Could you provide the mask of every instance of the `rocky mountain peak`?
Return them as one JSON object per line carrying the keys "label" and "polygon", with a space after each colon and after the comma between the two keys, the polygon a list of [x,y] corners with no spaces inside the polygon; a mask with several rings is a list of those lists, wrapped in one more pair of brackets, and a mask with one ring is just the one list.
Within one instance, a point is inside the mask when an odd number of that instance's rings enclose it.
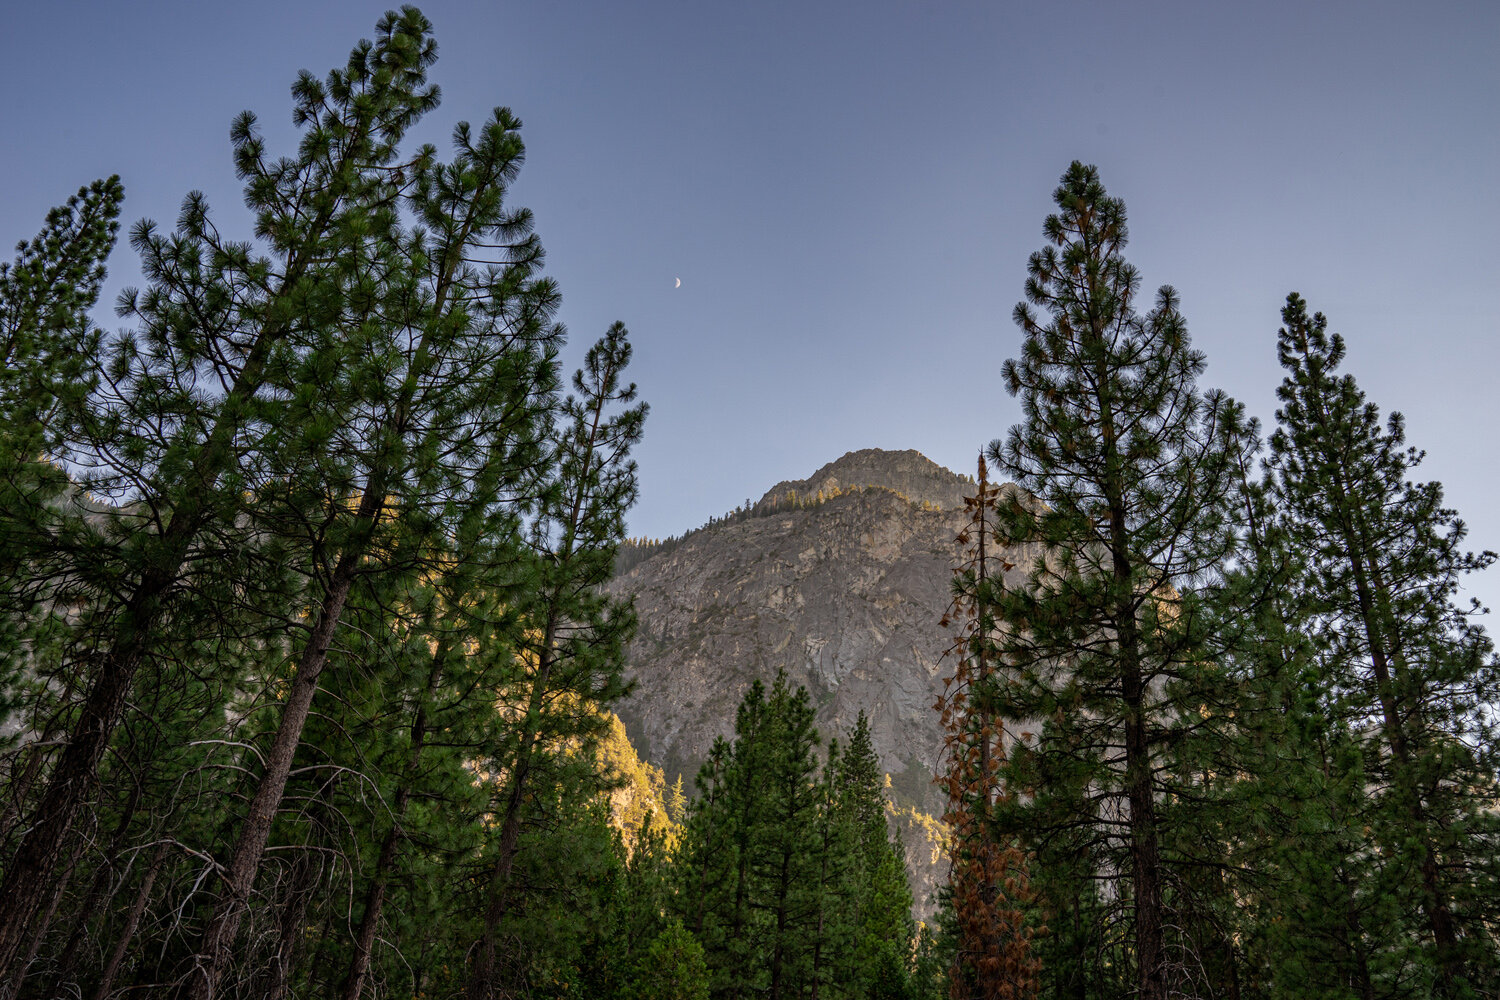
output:
{"label": "rocky mountain peak", "polygon": [[915,450],[862,449],[849,452],[840,458],[825,465],[806,479],[782,482],[771,488],[753,508],[758,512],[780,506],[788,506],[792,501],[814,499],[820,492],[826,497],[851,490],[874,487],[890,490],[919,505],[929,505],[941,510],[953,510],[962,507],[964,496],[973,492],[973,480],[942,467]]}
{"label": "rocky mountain peak", "polygon": [[[919,899],[928,898],[943,869],[938,816],[945,801],[933,778],[940,770],[943,735],[933,706],[953,665],[943,658],[954,637],[940,622],[949,603],[953,567],[962,556],[957,537],[969,522],[962,499],[976,491],[973,482],[912,451],[853,450],[802,480],[779,482],[754,506],[663,544],[645,547],[609,587],[615,594],[632,597],[641,626],[627,654],[636,692],[618,707],[634,746],[671,781],[680,773],[689,785],[716,738],[731,736],[738,703],[751,682],[771,683],[779,671],[810,692],[825,741],[846,735],[861,711],[868,717],[874,749],[890,779]],[[1019,575],[1029,560],[1021,553],[1011,553]]]}

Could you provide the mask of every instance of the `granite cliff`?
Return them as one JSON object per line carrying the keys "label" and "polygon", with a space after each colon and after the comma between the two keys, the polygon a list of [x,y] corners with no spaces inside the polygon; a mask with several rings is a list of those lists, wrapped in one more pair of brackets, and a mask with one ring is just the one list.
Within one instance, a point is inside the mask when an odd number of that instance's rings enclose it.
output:
{"label": "granite cliff", "polygon": [[680,772],[688,786],[716,736],[732,734],[736,706],[753,680],[771,681],[780,669],[812,694],[825,742],[849,729],[862,709],[869,715],[876,750],[887,773],[916,883],[920,910],[938,875],[937,840],[943,799],[933,781],[943,740],[933,705],[952,666],[942,658],[953,637],[939,623],[949,602],[950,579],[960,551],[955,539],[966,522],[962,499],[975,491],[971,480],[940,467],[915,451],[891,452],[871,449],[849,453],[805,479],[779,483],[754,504],[653,552],[644,552],[611,586],[618,594],[633,596],[641,627],[628,655],[636,692],[617,709],[640,756],[665,770],[669,782]]}

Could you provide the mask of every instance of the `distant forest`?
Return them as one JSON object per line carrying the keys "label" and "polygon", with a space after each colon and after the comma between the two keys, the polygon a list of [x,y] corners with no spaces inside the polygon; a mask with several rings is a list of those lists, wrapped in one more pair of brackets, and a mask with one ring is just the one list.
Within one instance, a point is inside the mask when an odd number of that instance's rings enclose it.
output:
{"label": "distant forest", "polygon": [[[1026,275],[1003,380],[1025,419],[985,451],[954,557],[953,645],[932,725],[943,733],[951,877],[930,924],[918,924],[866,718],[845,733],[817,733],[807,692],[781,679],[751,687],[690,789],[637,758],[613,709],[630,689],[624,660],[636,613],[604,585],[686,539],[625,539],[647,411],[627,377],[632,347],[622,324],[606,329],[568,380],[556,360],[565,335],[530,214],[506,201],[525,151],[510,111],[455,126],[446,153],[408,139],[438,104],[431,25],[409,6],[385,15],[339,68],[292,84],[296,146],[272,151],[249,112],[232,123],[233,159],[254,229],[223,234],[201,194],[189,194],[173,227],[131,227],[144,285],[121,296],[118,333],[90,318],[119,232],[120,181],[100,179],[48,215],[0,278],[0,998],[563,998],[961,1000],[1100,998],[1492,998],[1500,996],[1500,847],[1495,652],[1458,584],[1496,558],[1464,549],[1465,527],[1420,469],[1398,413],[1385,418],[1342,367],[1346,343],[1294,293],[1273,341],[1286,374],[1268,436],[1234,399],[1196,384],[1204,368],[1170,286],[1140,302],[1141,277],[1125,259],[1126,211],[1089,165],[1067,167]],[[829,502],[824,493],[734,510],[697,531]],[[1017,551],[1042,553],[1015,586]]]}

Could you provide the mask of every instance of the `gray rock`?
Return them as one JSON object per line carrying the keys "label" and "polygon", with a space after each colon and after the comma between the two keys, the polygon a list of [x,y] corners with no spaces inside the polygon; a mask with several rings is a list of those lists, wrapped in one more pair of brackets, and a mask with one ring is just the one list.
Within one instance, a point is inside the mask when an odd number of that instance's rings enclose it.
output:
{"label": "gray rock", "polygon": [[[780,670],[812,694],[824,742],[852,727],[861,709],[869,715],[873,741],[897,804],[940,816],[945,800],[932,779],[938,768],[943,738],[934,704],[953,665],[943,658],[954,636],[939,624],[949,603],[953,568],[962,554],[956,538],[967,522],[962,499],[976,491],[972,483],[916,453],[873,450],[852,452],[804,480],[782,482],[767,493],[749,514],[690,534],[681,543],[643,561],[610,585],[617,594],[633,596],[641,628],[629,651],[629,667],[638,687],[617,709],[640,756],[665,769],[669,783],[680,772],[688,787],[716,737],[732,735],[736,707],[754,679],[769,684]],[[930,832],[903,823],[920,901],[938,876]]]}

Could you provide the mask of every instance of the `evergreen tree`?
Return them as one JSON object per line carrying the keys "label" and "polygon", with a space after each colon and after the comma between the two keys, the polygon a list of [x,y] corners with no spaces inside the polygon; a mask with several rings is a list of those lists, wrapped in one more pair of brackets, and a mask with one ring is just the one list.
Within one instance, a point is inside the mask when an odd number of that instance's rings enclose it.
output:
{"label": "evergreen tree", "polygon": [[1038,733],[1013,745],[1002,771],[1015,795],[1000,804],[1001,831],[1023,836],[1039,856],[1034,870],[1108,884],[1096,897],[1077,884],[1041,887],[1051,907],[1091,898],[1120,900],[1137,996],[1160,1000],[1176,989],[1194,989],[1192,941],[1168,938],[1190,890],[1178,876],[1188,867],[1219,864],[1217,844],[1198,852],[1186,839],[1165,836],[1174,825],[1192,821],[1197,785],[1233,708],[1233,696],[1208,652],[1196,588],[1213,580],[1235,547],[1230,498],[1240,433],[1237,408],[1223,397],[1197,390],[1204,357],[1192,349],[1174,291],[1164,286],[1149,313],[1135,312],[1139,275],[1121,254],[1127,238],[1124,204],[1107,195],[1094,168],[1074,162],[1053,195],[1059,210],[1043,226],[1049,245],[1030,256],[1025,302],[1014,311],[1024,337],[1021,355],[1003,368],[1007,389],[1021,399],[1025,422],[989,447],[989,458],[1021,487],[997,506],[998,535],[1009,544],[1034,546],[1039,555],[1024,587],[1004,588],[994,576],[982,588],[999,626],[991,684],[974,697],[993,698],[1003,718],[1037,721]]}
{"label": "evergreen tree", "polygon": [[907,880],[904,849],[899,837],[893,837],[887,822],[883,775],[873,746],[867,715],[861,710],[848,739],[848,748],[828,765],[837,772],[837,786],[830,806],[836,820],[842,820],[849,830],[851,842],[843,920],[852,939],[844,944],[849,964],[841,973],[838,995],[863,998],[907,996],[911,983],[910,961],[917,931],[911,916],[913,900]]}
{"label": "evergreen tree", "polygon": [[679,898],[687,926],[704,948],[714,998],[736,998],[762,994],[782,998],[799,996],[817,987],[822,969],[839,969],[847,960],[824,946],[835,904],[827,852],[837,840],[826,825],[826,794],[813,753],[819,739],[806,689],[793,690],[780,674],[768,695],[760,681],[753,683],[738,709],[734,743],[718,742],[698,777],[699,797],[690,808],[679,864]]}
{"label": "evergreen tree", "polygon": [[1234,900],[1223,915],[1244,973],[1240,985],[1248,994],[1278,997],[1390,997],[1406,995],[1399,943],[1411,933],[1381,888],[1378,853],[1370,851],[1364,828],[1366,785],[1358,745],[1318,647],[1317,628],[1308,607],[1320,598],[1307,585],[1267,483],[1253,481],[1252,462],[1260,447],[1256,440],[1239,461],[1245,551],[1209,609],[1224,661],[1241,691],[1235,729],[1239,767],[1214,783],[1208,799],[1219,816],[1213,835],[1224,842],[1235,867],[1226,880]]}
{"label": "evergreen tree", "polygon": [[638,964],[634,976],[620,995],[627,1000],[709,1000],[708,973],[702,948],[678,920],[673,919],[651,942]]}
{"label": "evergreen tree", "polygon": [[956,654],[954,675],[944,678],[944,692],[935,705],[944,729],[945,785],[949,803],[943,819],[949,828],[950,873],[945,897],[953,924],[955,946],[948,984],[954,1000],[1024,997],[1036,993],[1038,970],[1025,908],[1031,901],[1026,855],[1013,835],[999,835],[992,822],[992,812],[1010,793],[1000,785],[1000,770],[1006,749],[1004,723],[993,695],[994,656],[990,644],[994,628],[991,583],[1016,567],[992,551],[992,514],[1001,496],[999,488],[989,486],[987,468],[981,455],[976,495],[965,499],[971,522],[957,540],[968,547],[966,563],[954,575],[954,601],[941,624],[961,621],[961,632],[949,652]]}
{"label": "evergreen tree", "polygon": [[97,375],[89,365],[97,357],[102,336],[86,315],[96,301],[106,259],[114,246],[123,191],[116,177],[82,188],[66,205],[51,210],[41,234],[18,246],[15,262],[0,264],[0,658],[0,715],[38,739],[3,755],[6,786],[0,830],[1,842],[27,806],[28,792],[46,765],[41,748],[52,744],[60,734],[69,685],[69,675],[55,676],[62,664],[57,613],[77,599],[59,575],[47,536],[71,492],[63,470],[48,461],[57,416],[88,394]]}
{"label": "evergreen tree", "polygon": [[343,321],[312,331],[307,352],[286,365],[287,426],[301,431],[271,456],[271,468],[286,485],[256,513],[275,531],[301,530],[313,568],[311,601],[317,609],[298,648],[278,727],[226,868],[225,889],[208,924],[184,996],[209,1000],[230,954],[333,640],[358,577],[378,573],[424,572],[431,553],[456,535],[467,514],[513,503],[530,485],[553,381],[555,288],[534,275],[541,254],[526,212],[509,209],[503,198],[524,157],[516,119],[504,108],[476,131],[463,122],[454,130],[455,159],[442,164],[428,151],[398,194],[421,225],[404,230],[391,212],[373,218],[349,252],[351,312]]}
{"label": "evergreen tree", "polygon": [[607,731],[611,717],[600,711],[628,691],[623,677],[624,647],[636,627],[632,609],[600,591],[611,576],[618,543],[624,536],[624,514],[636,496],[635,464],[628,456],[640,437],[647,407],[635,402],[636,385],[622,380],[632,352],[624,328],[617,323],[590,350],[573,383],[577,394],[560,407],[566,422],[554,428],[552,471],[530,529],[533,557],[539,561],[538,582],[520,606],[524,627],[516,658],[517,674],[500,693],[510,731],[500,734],[486,756],[502,779],[495,816],[498,832],[487,874],[483,920],[470,969],[467,996],[472,1000],[489,1000],[497,986],[497,935],[511,905],[511,872],[516,861],[528,798],[538,798],[549,783],[568,780],[553,764],[566,764],[562,752],[581,743],[586,749]]}
{"label": "evergreen tree", "polygon": [[[229,571],[257,546],[237,530],[252,454],[267,431],[267,381],[297,335],[326,328],[346,312],[353,244],[396,192],[397,145],[410,125],[437,101],[424,76],[434,52],[421,15],[410,9],[381,21],[378,41],[364,44],[326,86],[305,75],[294,90],[303,138],[297,157],[268,163],[251,114],[242,115],[232,130],[236,162],[266,250],[264,258],[219,236],[200,194],[188,196],[176,232],[165,238],[149,222],[138,225],[131,236],[150,286],[144,295],[126,295],[122,307],[141,327],[105,346],[98,389],[57,420],[67,433],[52,442],[57,460],[90,472],[83,485],[97,497],[130,502],[119,516],[80,511],[63,524],[45,526],[47,540],[64,554],[62,566],[40,566],[34,573],[72,575],[88,583],[88,601],[81,602],[69,655],[85,695],[40,797],[27,808],[26,833],[6,863],[0,898],[0,973],[8,973],[44,901],[54,890],[58,866],[143,660],[167,653],[167,628],[192,616],[199,635],[237,602]],[[178,607],[189,579],[195,599],[219,587],[213,609]],[[29,512],[21,515],[32,525],[47,520]]]}
{"label": "evergreen tree", "polygon": [[[677,909],[686,926],[703,948],[715,996],[729,995],[733,985],[749,977],[748,920],[748,879],[744,864],[750,831],[759,814],[760,787],[743,764],[745,754],[734,754],[732,744],[719,736],[696,777],[698,797],[690,802],[676,861]],[[754,682],[737,709],[735,728],[737,743],[753,732],[764,709],[764,686]]]}
{"label": "evergreen tree", "polygon": [[49,211],[43,231],[30,241],[18,244],[15,262],[0,264],[0,414],[9,483],[13,479],[10,462],[31,462],[48,450],[47,434],[59,415],[78,406],[98,376],[90,364],[97,359],[103,334],[88,318],[105,275],[105,263],[115,244],[123,189],[117,176],[81,188],[66,204]]}
{"label": "evergreen tree", "polygon": [[766,965],[763,988],[772,1000],[799,996],[815,978],[814,959],[819,914],[819,818],[821,800],[814,749],[820,741],[813,719],[815,711],[804,687],[792,693],[784,676],[778,676],[767,701],[767,724],[760,734],[766,742],[764,764],[757,778],[767,784],[764,819],[750,840],[749,873],[756,890],[751,897],[751,909],[759,912],[765,924],[760,949]]}
{"label": "evergreen tree", "polygon": [[1400,899],[1408,925],[1419,928],[1423,959],[1438,996],[1465,996],[1500,977],[1495,903],[1500,897],[1495,858],[1496,740],[1490,711],[1500,683],[1489,640],[1455,600],[1461,576],[1493,563],[1494,554],[1464,552],[1465,525],[1443,503],[1441,485],[1410,481],[1422,454],[1406,446],[1402,417],[1394,413],[1384,425],[1351,375],[1336,373],[1347,352],[1341,336],[1327,334],[1326,320],[1293,293],[1283,309],[1277,356],[1289,373],[1279,389],[1278,429],[1272,439],[1273,484],[1308,595],[1308,626],[1317,636],[1320,664],[1333,717],[1362,755],[1357,773],[1371,802],[1361,818],[1381,851],[1381,891]]}

